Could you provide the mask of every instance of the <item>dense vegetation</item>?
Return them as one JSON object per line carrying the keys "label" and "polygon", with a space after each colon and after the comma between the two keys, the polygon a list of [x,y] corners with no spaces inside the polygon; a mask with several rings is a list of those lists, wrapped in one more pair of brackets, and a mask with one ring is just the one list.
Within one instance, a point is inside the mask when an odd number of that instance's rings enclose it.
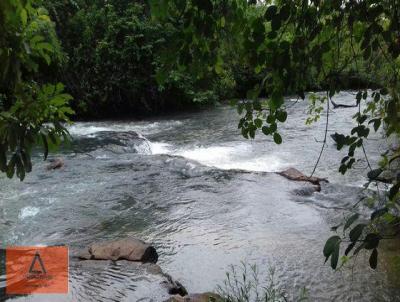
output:
{"label": "dense vegetation", "polygon": [[[329,129],[329,111],[332,97],[342,88],[353,88],[358,90],[354,103],[360,110],[354,117],[357,126],[345,133],[336,133],[333,137],[339,149],[347,148],[348,153],[338,165],[340,172],[344,173],[354,165],[358,155],[368,158],[363,145],[371,131],[381,130],[386,137],[400,136],[399,114],[400,14],[397,1],[388,0],[310,1],[292,0],[257,3],[240,0],[159,0],[149,1],[109,0],[1,0],[0,5],[0,170],[12,178],[15,172],[22,181],[31,168],[30,153],[35,144],[42,144],[46,158],[50,146],[69,139],[64,126],[75,111],[75,117],[97,118],[152,114],[213,103],[222,99],[246,96],[247,100],[236,103],[241,116],[239,126],[244,137],[253,139],[258,131],[271,136],[278,145],[283,141],[278,126],[289,118],[285,109],[284,94],[293,93],[304,99],[308,89],[322,89],[326,91],[325,96],[311,98],[309,123],[316,120],[326,110],[326,128]],[[324,255],[334,269],[338,266],[341,246],[346,243],[347,247],[341,259],[343,263],[363,249],[371,251],[370,264],[374,269],[377,265],[378,247],[381,240],[395,237],[398,233],[400,180],[397,175],[397,166],[400,153],[397,147],[384,153],[380,167],[370,167],[369,178],[378,182],[383,172],[391,172],[392,176],[384,180],[391,185],[387,194],[375,196],[370,221],[354,225],[360,216],[356,213],[334,229],[344,231],[332,237],[326,243]],[[325,134],[321,154],[329,138]]]}
{"label": "dense vegetation", "polygon": [[199,78],[179,68],[170,69],[163,85],[159,85],[156,80],[160,66],[159,57],[161,49],[166,47],[167,43],[176,33],[176,28],[153,22],[150,15],[149,7],[146,1],[110,0],[112,1],[96,0],[92,1],[78,0],[73,1],[51,0],[43,3],[53,17],[64,52],[66,63],[56,73],[50,75],[65,83],[68,90],[74,97],[73,107],[79,117],[101,118],[128,115],[133,116],[160,113],[214,102],[221,98],[232,96],[233,82],[229,75],[219,76],[213,74],[206,78]]}

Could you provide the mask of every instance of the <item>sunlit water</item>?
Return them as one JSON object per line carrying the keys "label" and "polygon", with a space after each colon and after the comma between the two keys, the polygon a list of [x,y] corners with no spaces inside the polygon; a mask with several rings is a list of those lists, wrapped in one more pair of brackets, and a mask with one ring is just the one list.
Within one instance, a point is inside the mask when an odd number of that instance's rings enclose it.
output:
{"label": "sunlit water", "polygon": [[[335,273],[324,262],[322,251],[325,241],[331,234],[330,227],[340,221],[363,194],[362,189],[367,165],[361,152],[354,171],[343,177],[336,171],[344,153],[338,152],[330,136],[316,175],[329,178],[330,184],[324,185],[321,192],[310,195],[295,194],[307,185],[290,181],[271,172],[293,167],[310,174],[320,151],[325,127],[325,119],[311,126],[306,126],[307,102],[287,99],[289,119],[282,129],[284,142],[280,147],[261,134],[254,140],[244,140],[237,128],[238,115],[234,109],[224,106],[196,113],[183,114],[155,120],[137,121],[118,121],[77,123],[69,128],[75,140],[71,147],[57,155],[65,158],[65,168],[48,172],[39,157],[35,158],[34,172],[28,175],[24,182],[1,179],[1,238],[4,245],[65,244],[75,249],[96,241],[134,236],[153,243],[159,254],[159,264],[164,270],[183,283],[190,292],[212,291],[223,281],[229,265],[242,262],[256,263],[261,271],[266,272],[270,266],[275,268],[277,281],[293,297],[304,287],[308,288],[311,301],[398,301],[399,290],[388,283],[385,272],[380,268],[375,272],[368,268],[366,257],[360,256],[354,272],[348,268]],[[124,263],[103,263],[87,265],[71,260],[70,291],[69,296],[50,296],[24,297],[20,300],[49,301],[162,301],[169,296],[159,287],[160,277],[148,273],[142,268]],[[348,131],[352,125],[351,118],[357,108],[331,110],[329,133]],[[375,163],[386,145],[379,134],[373,134],[366,145],[370,162]],[[339,96],[340,102],[353,102],[354,94],[344,93]],[[129,131],[138,132],[141,136],[130,141]]]}

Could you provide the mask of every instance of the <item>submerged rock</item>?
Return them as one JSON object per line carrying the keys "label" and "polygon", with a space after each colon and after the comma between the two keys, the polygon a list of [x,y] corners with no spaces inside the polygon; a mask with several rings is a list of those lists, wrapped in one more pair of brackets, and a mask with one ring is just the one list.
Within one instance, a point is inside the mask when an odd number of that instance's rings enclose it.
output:
{"label": "submerged rock", "polygon": [[120,260],[124,260],[140,262],[145,263],[156,263],[158,259],[158,255],[154,247],[138,239],[130,238],[113,241],[95,243],[91,245],[85,249],[79,252],[78,258],[85,260],[111,260],[115,261]]}
{"label": "submerged rock", "polygon": [[134,131],[127,131],[123,132],[117,131],[100,131],[88,137],[79,137],[74,140],[74,149],[80,153],[90,153],[87,154],[95,157],[107,154],[111,155],[116,154],[134,153],[139,154],[152,154],[150,142],[145,137]]}
{"label": "submerged rock", "polygon": [[208,292],[208,293],[195,294],[191,294],[183,297],[178,295],[176,295],[165,301],[166,302],[221,302],[223,301],[222,297],[214,293],[212,293]]}
{"label": "submerged rock", "polygon": [[61,158],[55,158],[48,161],[50,162],[46,167],[47,170],[53,170],[62,168],[64,165],[65,164],[63,159]]}

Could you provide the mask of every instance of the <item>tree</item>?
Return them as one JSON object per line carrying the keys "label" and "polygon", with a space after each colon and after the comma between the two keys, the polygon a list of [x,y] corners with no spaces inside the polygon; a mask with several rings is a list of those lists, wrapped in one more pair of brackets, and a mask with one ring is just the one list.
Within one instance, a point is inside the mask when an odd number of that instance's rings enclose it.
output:
{"label": "tree", "polygon": [[[387,136],[400,136],[399,99],[400,12],[397,1],[385,0],[336,0],[332,1],[314,0],[299,0],[275,1],[271,4],[259,3],[258,7],[263,10],[264,14],[249,14],[250,5],[245,0],[193,0],[189,1],[171,0],[151,1],[153,16],[162,22],[179,19],[179,24],[173,24],[181,29],[171,42],[171,48],[178,51],[177,60],[165,59],[165,70],[174,65],[201,75],[210,70],[219,71],[224,62],[221,53],[224,45],[220,42],[224,36],[243,36],[243,43],[235,45],[236,49],[253,67],[255,73],[262,75],[262,80],[247,93],[247,100],[236,103],[241,116],[239,126],[245,138],[254,138],[259,131],[266,135],[271,135],[277,145],[283,142],[278,126],[288,118],[285,108],[284,95],[288,92],[295,92],[302,100],[311,80],[322,84],[326,92],[324,97],[314,98],[310,111],[314,116],[309,122],[318,118],[320,112],[326,107],[326,127],[328,131],[331,99],[342,87],[341,79],[345,73],[367,70],[377,71],[376,86],[372,93],[360,88],[355,99],[355,105],[360,109],[354,118],[357,125],[346,134],[337,133],[332,136],[339,150],[347,147],[348,153],[337,166],[343,175],[356,162],[357,150],[361,150],[361,156],[368,158],[363,145],[372,129],[376,132],[380,129]],[[357,254],[363,249],[371,251],[370,266],[376,268],[379,242],[385,238],[393,238],[399,231],[399,197],[400,180],[396,176],[389,181],[392,186],[385,196],[376,196],[375,209],[369,222],[353,225],[360,217],[356,213],[343,222],[343,236],[335,235],[326,242],[324,256],[331,259],[331,268],[337,268],[341,246],[348,239],[348,244],[342,260],[347,261],[349,253]],[[386,151],[380,168],[370,167],[369,178],[375,182],[383,170],[393,170],[397,174],[398,166],[394,166],[400,157],[400,149]],[[259,94],[267,95],[267,101],[259,101]],[[326,132],[321,155],[328,138]],[[319,156],[313,174],[318,166]]]}
{"label": "tree", "polygon": [[41,144],[44,148],[44,158],[47,158],[49,147],[59,144],[61,140],[68,140],[68,133],[63,124],[69,122],[69,115],[74,113],[67,104],[71,97],[63,92],[63,87],[62,83],[54,84],[41,83],[38,72],[53,62],[61,60],[61,49],[54,30],[54,26],[44,8],[38,6],[34,0],[1,0],[0,5],[0,95],[0,171],[6,173],[10,179],[16,174],[22,182],[26,173],[32,171],[31,152],[34,145]]}

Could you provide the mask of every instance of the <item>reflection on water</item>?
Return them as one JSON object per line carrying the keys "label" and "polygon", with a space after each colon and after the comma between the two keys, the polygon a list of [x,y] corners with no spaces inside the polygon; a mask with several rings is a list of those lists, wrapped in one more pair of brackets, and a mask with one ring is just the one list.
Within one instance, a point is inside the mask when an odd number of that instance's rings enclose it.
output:
{"label": "reflection on water", "polygon": [[[348,269],[335,273],[323,263],[322,248],[330,233],[330,226],[337,223],[362,194],[361,187],[366,162],[360,161],[355,170],[343,178],[336,172],[341,156],[330,140],[317,174],[330,179],[331,183],[324,186],[321,193],[299,194],[308,185],[291,182],[271,172],[291,166],[310,174],[320,149],[325,126],[322,121],[310,127],[304,125],[307,107],[305,101],[291,105],[288,122],[283,127],[284,144],[275,146],[268,137],[260,136],[250,142],[242,138],[237,128],[238,117],[234,109],[227,107],[156,120],[129,122],[76,123],[70,130],[75,139],[71,149],[61,151],[66,163],[64,169],[48,172],[40,158],[36,158],[35,170],[23,182],[2,180],[0,224],[2,244],[30,245],[35,244],[66,244],[73,248],[82,247],[94,241],[134,236],[153,243],[160,254],[159,261],[162,268],[184,284],[191,292],[210,291],[224,279],[229,265],[246,261],[258,264],[261,271],[266,271],[269,265],[276,267],[278,281],[293,295],[305,286],[309,288],[312,301],[395,301],[398,290],[388,286],[385,271],[372,272],[365,264],[356,268],[353,273]],[[69,297],[35,297],[35,301],[161,301],[165,298],[165,292],[159,285],[159,277],[137,266],[121,263],[82,264],[72,261]],[[331,112],[332,122],[331,131],[346,131],[351,125],[350,117],[354,114],[352,109]],[[385,143],[375,134],[366,146],[372,162],[376,161]],[[352,101],[352,95],[342,93],[341,102]],[[130,131],[137,131],[141,136],[130,135]]]}

